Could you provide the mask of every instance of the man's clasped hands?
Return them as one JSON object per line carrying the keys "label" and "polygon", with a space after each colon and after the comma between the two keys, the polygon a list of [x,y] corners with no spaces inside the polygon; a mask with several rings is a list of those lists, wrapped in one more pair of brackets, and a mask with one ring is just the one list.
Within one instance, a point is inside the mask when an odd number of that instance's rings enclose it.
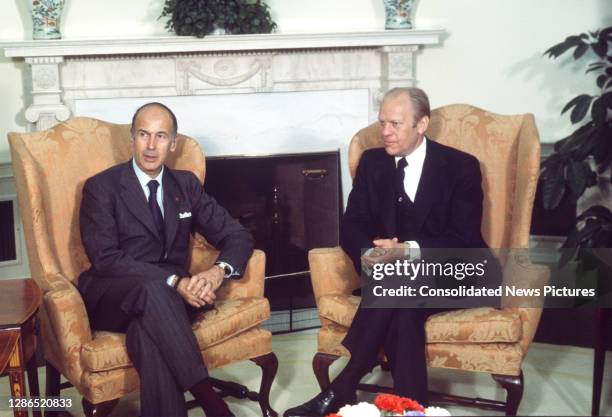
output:
{"label": "man's clasped hands", "polygon": [[212,305],[217,297],[215,293],[222,283],[224,279],[224,269],[215,265],[209,269],[189,277],[183,277],[179,279],[176,287],[177,291],[188,304],[194,307],[199,308],[207,304]]}

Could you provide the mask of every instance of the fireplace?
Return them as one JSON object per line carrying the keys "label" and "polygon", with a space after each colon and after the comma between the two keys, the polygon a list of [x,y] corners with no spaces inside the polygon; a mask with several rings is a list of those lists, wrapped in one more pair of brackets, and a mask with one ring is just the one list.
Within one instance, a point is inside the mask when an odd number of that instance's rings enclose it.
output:
{"label": "fireplace", "polygon": [[[266,274],[265,293],[269,300],[273,311],[293,311],[315,307],[308,269],[308,250],[318,247],[337,246],[339,239],[339,223],[342,210],[342,201],[340,175],[340,152],[325,152],[255,156],[208,157],[205,185],[206,192],[214,197],[253,234],[257,247],[266,253]],[[290,319],[288,331],[294,325]]]}

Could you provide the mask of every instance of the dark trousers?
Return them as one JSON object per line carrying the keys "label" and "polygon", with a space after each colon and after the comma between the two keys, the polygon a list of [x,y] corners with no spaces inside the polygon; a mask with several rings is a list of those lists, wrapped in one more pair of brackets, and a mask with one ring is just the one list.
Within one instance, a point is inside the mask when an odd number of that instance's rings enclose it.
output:
{"label": "dark trousers", "polygon": [[360,305],[347,334],[342,343],[351,353],[351,361],[360,368],[370,370],[377,364],[379,351],[382,348],[389,362],[394,384],[394,391],[396,395],[409,397],[424,405],[428,405],[429,401],[428,395],[427,370],[425,352],[425,321],[431,315],[448,309],[414,309],[402,308],[390,309],[364,308]]}
{"label": "dark trousers", "polygon": [[[180,295],[163,281],[146,281],[135,278],[123,277],[107,289],[92,310],[88,310],[93,329],[126,333],[126,341],[128,354],[140,376],[141,408],[141,417],[161,416],[187,416],[184,392],[208,376],[196,339],[191,327],[191,318],[186,305]],[[95,290],[95,282],[88,290]]]}

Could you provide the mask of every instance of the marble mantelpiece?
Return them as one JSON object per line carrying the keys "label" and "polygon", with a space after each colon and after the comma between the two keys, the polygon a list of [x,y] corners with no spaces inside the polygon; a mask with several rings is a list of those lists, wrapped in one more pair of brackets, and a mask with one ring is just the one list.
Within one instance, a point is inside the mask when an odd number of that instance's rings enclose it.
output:
{"label": "marble mantelpiece", "polygon": [[95,39],[9,42],[3,44],[6,56],[15,59],[24,59],[29,65],[32,84],[31,102],[25,110],[26,118],[36,130],[48,128],[74,114],[75,103],[79,100],[113,98],[163,97],[245,93],[317,91],[356,89],[367,89],[369,93],[369,117],[374,118],[381,92],[395,86],[413,85],[415,81],[414,56],[422,46],[439,44],[445,32],[438,29],[418,30],[409,30],[322,34],[272,34],[211,36],[201,39],[187,37],[165,36],[136,39]]}

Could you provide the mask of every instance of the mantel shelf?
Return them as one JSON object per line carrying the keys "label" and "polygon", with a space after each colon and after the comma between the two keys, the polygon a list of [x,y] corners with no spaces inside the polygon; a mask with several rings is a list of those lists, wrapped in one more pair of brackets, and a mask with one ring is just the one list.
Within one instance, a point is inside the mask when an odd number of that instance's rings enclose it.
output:
{"label": "mantel shelf", "polygon": [[172,35],[143,38],[105,39],[67,39],[44,41],[19,41],[3,43],[5,56],[12,58],[74,56],[118,55],[158,54],[212,52],[321,49],[421,45],[432,45],[441,43],[441,38],[446,32],[442,29],[416,29],[412,30],[386,30],[345,33],[325,33],[293,34],[281,33],[246,35],[216,35],[203,38],[171,36]]}

